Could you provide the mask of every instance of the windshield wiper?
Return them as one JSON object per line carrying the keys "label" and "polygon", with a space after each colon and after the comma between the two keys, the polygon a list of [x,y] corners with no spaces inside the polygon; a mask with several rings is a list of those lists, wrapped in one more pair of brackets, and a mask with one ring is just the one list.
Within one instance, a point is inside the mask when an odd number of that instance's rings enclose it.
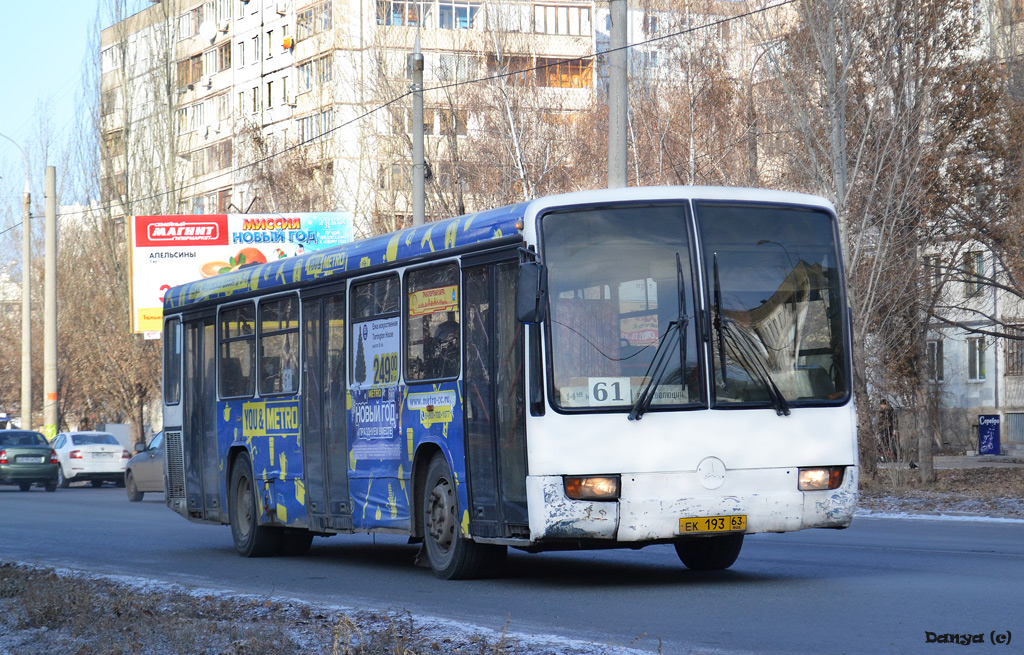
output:
{"label": "windshield wiper", "polygon": [[722,301],[717,253],[716,251],[713,255],[714,300],[715,306],[715,316],[713,320],[713,325],[718,336],[719,348],[720,369],[722,380],[723,388],[728,390],[728,384],[726,364],[726,354],[724,340],[724,333],[722,321]]}
{"label": "windshield wiper", "polygon": [[725,317],[722,312],[722,302],[717,253],[713,253],[713,262],[715,316],[713,322],[719,340],[719,357],[723,388],[728,389],[728,382],[726,364],[726,340],[731,344],[738,355],[734,358],[741,367],[756,378],[768,393],[772,406],[779,416],[789,416],[791,412],[787,401],[775,383],[766,364],[748,335],[736,326],[734,321]]}
{"label": "windshield wiper", "polygon": [[680,255],[676,252],[677,272],[677,296],[679,305],[677,319],[669,323],[666,333],[659,344],[645,375],[647,381],[643,386],[628,416],[628,420],[640,420],[653,402],[655,391],[664,379],[671,358],[670,354],[673,350],[672,344],[678,342],[680,361],[680,386],[685,386],[685,367],[687,351],[686,334],[689,321],[685,313],[685,304],[686,300],[684,279]]}
{"label": "windshield wiper", "polygon": [[670,344],[679,341],[681,332],[678,321],[671,321],[668,326],[666,333],[659,345],[645,375],[647,381],[643,386],[628,416],[628,420],[639,420],[648,409],[653,401],[655,389],[661,384],[670,363],[672,349]]}
{"label": "windshield wiper", "polygon": [[787,416],[791,414],[790,408],[783,394],[777,386],[764,360],[749,335],[736,326],[735,322],[730,319],[722,318],[720,326],[720,334],[733,348],[737,356],[733,358],[749,373],[753,375],[767,392],[773,407],[779,416]]}

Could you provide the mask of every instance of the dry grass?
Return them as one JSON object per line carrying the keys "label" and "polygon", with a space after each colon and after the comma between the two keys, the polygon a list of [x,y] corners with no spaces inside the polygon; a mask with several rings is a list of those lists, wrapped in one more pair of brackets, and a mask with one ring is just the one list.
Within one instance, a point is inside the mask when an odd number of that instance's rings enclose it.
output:
{"label": "dry grass", "polygon": [[940,470],[936,471],[936,483],[924,487],[918,482],[917,471],[903,469],[881,469],[876,479],[862,479],[859,506],[873,511],[944,514],[966,514],[1013,518],[1024,518],[1024,467],[986,467]]}
{"label": "dry grass", "polygon": [[262,598],[201,595],[173,589],[148,590],[103,579],[0,562],[0,655],[50,655],[57,652],[78,655],[323,655],[415,655],[443,653],[474,655],[529,655],[534,652],[504,635],[444,634],[418,626],[408,613],[345,612]]}

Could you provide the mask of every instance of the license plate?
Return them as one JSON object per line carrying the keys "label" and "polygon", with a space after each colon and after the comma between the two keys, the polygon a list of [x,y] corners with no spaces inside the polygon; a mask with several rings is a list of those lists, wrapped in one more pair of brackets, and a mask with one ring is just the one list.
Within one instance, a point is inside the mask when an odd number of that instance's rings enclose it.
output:
{"label": "license plate", "polygon": [[680,518],[680,534],[692,534],[726,532],[737,532],[746,530],[746,515],[729,515],[725,516]]}
{"label": "license plate", "polygon": [[109,458],[113,457],[113,453],[101,452],[97,453],[93,453],[93,457],[96,458]]}
{"label": "license plate", "polygon": [[18,463],[33,464],[38,464],[43,463],[46,461],[43,456],[33,457],[22,456],[17,458]]}

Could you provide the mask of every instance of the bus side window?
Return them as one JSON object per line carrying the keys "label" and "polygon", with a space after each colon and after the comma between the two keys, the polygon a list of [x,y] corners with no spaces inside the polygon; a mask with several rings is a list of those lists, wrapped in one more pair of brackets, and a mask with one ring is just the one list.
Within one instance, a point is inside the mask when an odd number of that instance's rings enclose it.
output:
{"label": "bus side window", "polygon": [[164,402],[169,405],[175,405],[180,402],[181,382],[181,364],[182,360],[181,345],[182,334],[180,318],[171,318],[166,323],[163,342],[164,374]]}
{"label": "bus side window", "polygon": [[259,389],[260,395],[298,392],[299,377],[297,373],[299,314],[299,303],[297,297],[291,296],[262,302],[259,307],[259,350],[260,362]]}
{"label": "bus side window", "polygon": [[460,371],[461,347],[461,327],[459,269],[454,263],[412,271],[407,276],[406,359],[406,380],[425,380],[457,377]]}
{"label": "bus side window", "polygon": [[252,304],[245,304],[222,311],[220,315],[220,356],[219,389],[222,398],[239,397],[250,397],[254,395],[255,332],[254,308]]}

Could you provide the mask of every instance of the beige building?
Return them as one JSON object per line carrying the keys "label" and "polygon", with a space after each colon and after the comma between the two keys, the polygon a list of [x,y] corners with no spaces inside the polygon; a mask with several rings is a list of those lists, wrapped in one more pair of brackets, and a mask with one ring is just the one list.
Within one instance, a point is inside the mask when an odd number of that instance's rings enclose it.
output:
{"label": "beige building", "polygon": [[[275,211],[353,211],[361,233],[401,226],[411,212],[411,59],[417,34],[425,60],[425,128],[428,169],[427,214],[435,216],[473,208],[464,196],[465,179],[460,170],[466,140],[494,133],[520,155],[526,146],[516,142],[523,123],[539,116],[546,127],[571,122],[579,109],[604,101],[607,76],[604,58],[592,56],[609,44],[609,6],[588,0],[515,1],[447,0],[155,0],[152,6],[105,29],[101,38],[102,88],[103,200],[112,204],[115,214]],[[667,66],[675,47],[668,42],[640,43],[696,22],[665,3],[631,7],[629,23],[633,76],[665,79],[677,68]],[[707,2],[699,22],[736,14],[747,2]],[[738,27],[716,27],[716,37],[736,45],[747,38]],[[742,57],[733,57],[737,68],[749,65]]]}

